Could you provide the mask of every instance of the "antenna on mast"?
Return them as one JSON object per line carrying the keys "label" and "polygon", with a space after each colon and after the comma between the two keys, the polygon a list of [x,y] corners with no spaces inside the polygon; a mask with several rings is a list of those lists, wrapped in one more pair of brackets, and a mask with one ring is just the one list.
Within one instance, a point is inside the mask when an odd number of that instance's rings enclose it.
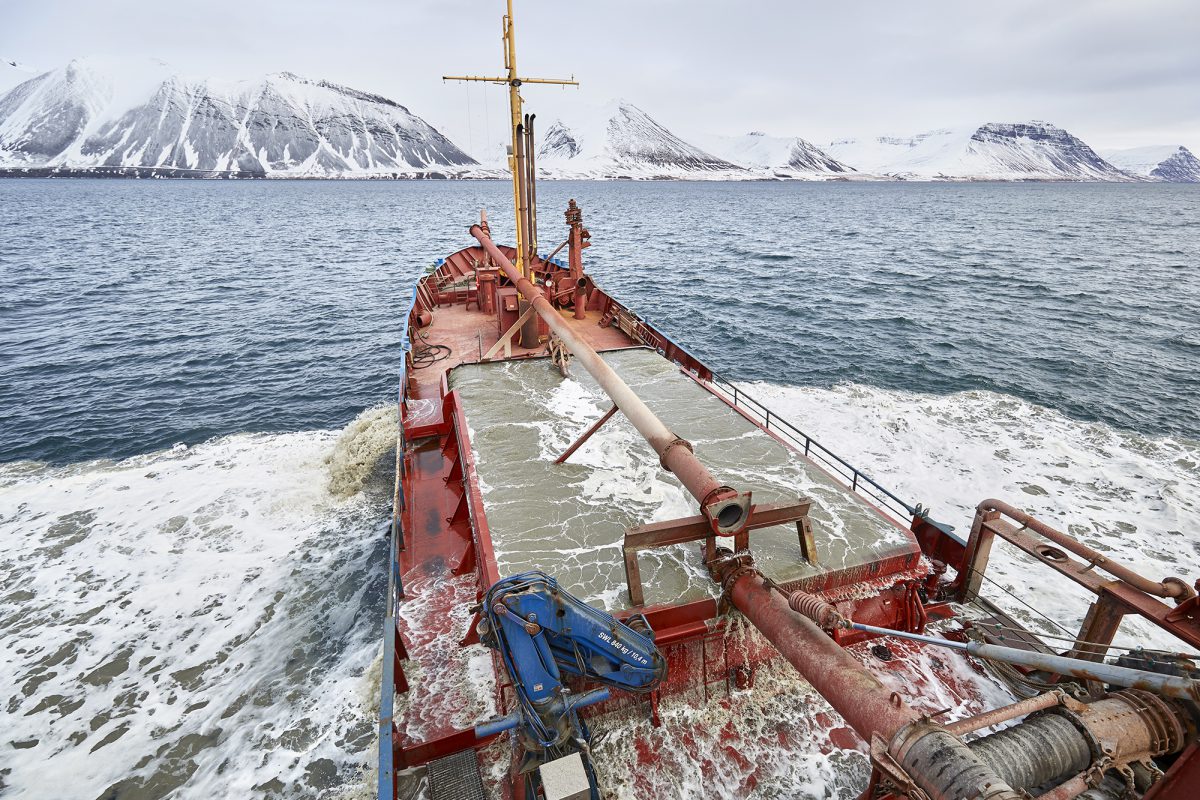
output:
{"label": "antenna on mast", "polygon": [[532,277],[530,264],[536,253],[536,198],[534,164],[533,115],[523,115],[523,101],[519,90],[523,84],[579,85],[572,75],[571,79],[521,78],[517,72],[515,29],[512,0],[507,0],[507,12],[502,19],[502,39],[504,46],[504,65],[508,75],[496,77],[476,76],[443,76],[443,80],[486,82],[508,86],[511,118],[511,144],[508,150],[508,161],[513,183],[517,257],[514,264],[524,277]]}

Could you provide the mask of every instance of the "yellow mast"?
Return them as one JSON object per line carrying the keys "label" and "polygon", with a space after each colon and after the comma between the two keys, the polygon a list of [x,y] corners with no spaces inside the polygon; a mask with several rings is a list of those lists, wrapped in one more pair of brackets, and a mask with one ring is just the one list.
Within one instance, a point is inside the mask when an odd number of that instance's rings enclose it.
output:
{"label": "yellow mast", "polygon": [[515,30],[512,0],[507,0],[507,13],[502,19],[502,39],[504,46],[504,62],[508,75],[501,77],[467,76],[443,76],[443,80],[475,81],[509,85],[512,143],[507,156],[513,182],[517,258],[514,264],[522,275],[532,278],[529,260],[536,247],[536,233],[532,220],[536,219],[536,210],[525,162],[532,154],[526,152],[526,146],[532,147],[532,138],[525,139],[525,126],[522,115],[523,103],[519,89],[524,83],[568,85],[579,85],[573,78],[568,80],[519,77],[517,72]]}

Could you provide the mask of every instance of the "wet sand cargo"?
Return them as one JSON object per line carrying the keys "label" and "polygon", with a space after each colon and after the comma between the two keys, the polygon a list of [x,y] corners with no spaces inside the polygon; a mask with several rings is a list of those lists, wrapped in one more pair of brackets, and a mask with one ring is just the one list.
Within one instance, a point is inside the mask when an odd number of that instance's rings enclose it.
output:
{"label": "wet sand cargo", "polygon": [[[484,213],[463,244],[418,281],[412,296],[398,400],[399,421],[380,713],[379,797],[476,797],[829,796],[875,798],[1137,798],[1175,800],[1200,796],[1196,667],[1186,654],[1111,647],[1122,618],[1139,615],[1178,639],[1180,652],[1200,648],[1197,590],[1176,578],[1147,579],[998,499],[981,501],[966,537],[894,494],[721,376],[592,280],[583,267],[590,236],[574,199],[558,222],[537,221],[533,118],[522,111],[521,84],[557,82],[518,77],[511,3],[504,24],[507,75],[480,79],[509,86],[516,246],[496,244]],[[1073,582],[1093,598],[1076,640],[1048,643],[981,595],[996,538],[1035,559],[1039,580]],[[566,241],[542,256],[538,229],[558,229]]]}

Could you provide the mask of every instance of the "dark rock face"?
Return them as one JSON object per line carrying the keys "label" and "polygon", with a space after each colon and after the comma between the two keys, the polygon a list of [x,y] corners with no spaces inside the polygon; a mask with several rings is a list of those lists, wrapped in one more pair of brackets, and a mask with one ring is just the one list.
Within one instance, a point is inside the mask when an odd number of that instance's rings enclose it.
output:
{"label": "dark rock face", "polygon": [[[72,102],[68,97],[51,99],[50,102],[42,103],[28,115],[28,121],[25,127],[0,144],[1,148],[17,153],[31,160],[50,157],[62,151],[82,133],[87,121],[87,110],[79,104]],[[0,98],[0,123],[38,96],[49,78],[47,73],[18,85]],[[75,91],[84,78],[76,68],[68,67],[61,79],[68,89]]]}
{"label": "dark rock face", "polygon": [[0,167],[126,167],[289,175],[391,174],[468,167],[477,163],[433,127],[392,100],[323,81],[310,81],[286,72],[226,90],[172,76],[162,81],[145,100],[123,109],[108,109],[114,92],[111,79],[74,64],[22,83],[0,98]]}
{"label": "dark rock face", "polygon": [[556,121],[548,128],[541,141],[538,151],[538,157],[559,158],[567,159],[572,158],[580,154],[582,150],[581,146],[568,128],[563,123]]}
{"label": "dark rock face", "polygon": [[1173,155],[1158,164],[1150,173],[1151,176],[1164,181],[1186,183],[1200,183],[1200,160],[1185,147],[1181,146]]}
{"label": "dark rock face", "polygon": [[825,172],[844,173],[856,171],[854,169],[834,159],[819,148],[803,139],[796,139],[791,149],[787,163],[788,166],[799,171],[810,172]]}
{"label": "dark rock face", "polygon": [[971,138],[972,143],[988,146],[990,151],[1018,171],[1057,173],[1062,177],[1084,180],[1120,180],[1128,178],[1125,174],[1099,156],[1085,143],[1065,130],[1044,122],[1025,123],[990,123],[978,128]]}
{"label": "dark rock face", "polygon": [[655,167],[702,171],[739,171],[743,168],[705,152],[685,142],[655,121],[639,108],[627,103],[620,103],[616,112],[608,121],[607,134],[608,146],[616,160]]}

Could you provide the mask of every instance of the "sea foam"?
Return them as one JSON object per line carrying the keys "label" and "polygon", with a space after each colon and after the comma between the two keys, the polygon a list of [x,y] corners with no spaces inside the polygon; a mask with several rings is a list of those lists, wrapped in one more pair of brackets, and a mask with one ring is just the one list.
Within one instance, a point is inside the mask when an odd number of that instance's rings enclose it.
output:
{"label": "sea foam", "polygon": [[[1200,539],[1194,526],[1200,517],[1200,440],[1148,436],[1070,417],[1007,395],[980,390],[941,395],[892,391],[849,383],[824,389],[753,383],[742,388],[900,496],[931,508],[934,519],[954,525],[959,536],[967,537],[976,505],[989,497],[1007,501],[1154,580],[1173,574],[1193,584],[1200,575]],[[998,544],[989,566],[983,595],[1002,604],[1024,622],[1056,636],[1076,633],[1092,595],[1005,544]],[[1122,626],[1118,644],[1180,650],[1181,643],[1146,622],[1130,619]]]}
{"label": "sea foam", "polygon": [[[330,493],[325,457],[335,445],[335,431],[278,435],[234,435],[198,445],[113,462],[95,461],[60,467],[23,463],[0,465],[0,573],[5,589],[0,601],[0,685],[6,689],[0,719],[5,736],[1,795],[20,798],[62,797],[61,784],[47,779],[47,769],[69,781],[71,797],[312,797],[361,784],[373,761],[375,688],[367,670],[378,656],[386,539],[377,522],[387,515],[387,501],[364,493],[343,500]],[[362,446],[343,442],[338,449],[363,452]]]}

